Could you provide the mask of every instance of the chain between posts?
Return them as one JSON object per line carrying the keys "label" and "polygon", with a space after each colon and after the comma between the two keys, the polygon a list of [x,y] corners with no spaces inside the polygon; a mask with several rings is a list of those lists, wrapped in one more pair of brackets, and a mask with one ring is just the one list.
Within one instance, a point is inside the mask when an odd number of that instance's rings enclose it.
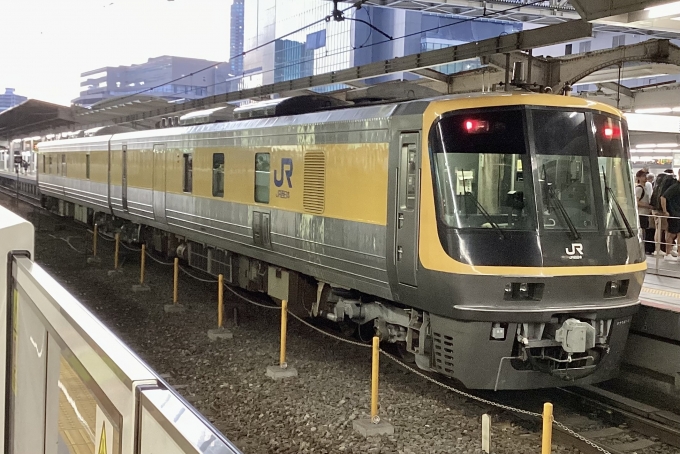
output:
{"label": "chain between posts", "polygon": [[[535,412],[503,404],[479,397],[441,382],[430,376],[404,363],[380,347],[379,352],[384,356],[403,368],[424,379],[449,391],[471,400],[513,413],[532,417],[541,420],[543,416],[542,413]],[[289,311],[289,315],[304,325],[326,336],[345,343],[363,348],[372,348],[371,345],[347,339],[327,332],[311,324],[295,314]],[[610,452],[556,420],[553,416],[552,420],[555,425],[572,436],[580,440],[596,449],[603,454],[611,454]],[[262,307],[273,309],[280,309],[280,306],[267,306],[253,301],[248,298],[241,295],[228,286],[225,286],[234,294],[244,300],[252,304]]]}

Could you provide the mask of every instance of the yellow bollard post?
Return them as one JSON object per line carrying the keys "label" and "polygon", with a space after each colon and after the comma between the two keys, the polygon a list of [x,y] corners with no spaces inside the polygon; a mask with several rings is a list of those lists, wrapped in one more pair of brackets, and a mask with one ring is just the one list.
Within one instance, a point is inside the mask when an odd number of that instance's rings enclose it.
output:
{"label": "yellow bollard post", "polygon": [[141,249],[141,256],[140,277],[140,285],[144,285],[145,264],[145,258],[146,248],[145,244],[142,244]]}
{"label": "yellow bollard post", "polygon": [[224,291],[223,284],[223,274],[219,274],[218,277],[218,328],[223,328],[223,289]]}
{"label": "yellow bollard post", "polygon": [[365,437],[380,435],[390,435],[394,434],[394,429],[393,425],[386,421],[381,419],[378,415],[378,399],[379,377],[380,337],[374,336],[372,340],[372,363],[371,386],[371,400],[370,419],[355,419],[352,424],[355,431]]}
{"label": "yellow bollard post", "polygon": [[175,256],[174,262],[173,285],[173,304],[177,305],[178,301],[178,287],[179,265],[179,259]]}
{"label": "yellow bollard post", "polygon": [[114,263],[114,269],[116,270],[118,269],[119,259],[119,253],[120,237],[120,233],[116,233],[115,236],[115,242]]}
{"label": "yellow bollard post", "polygon": [[223,274],[218,274],[218,327],[215,329],[209,329],[207,334],[209,339],[214,341],[220,339],[233,339],[233,333],[223,327],[224,310],[223,305],[224,283],[224,279]]}
{"label": "yellow bollard post", "polygon": [[542,449],[541,454],[551,454],[552,435],[553,413],[553,405],[547,402],[544,404],[543,417]]}
{"label": "yellow bollard post", "polygon": [[164,305],[164,311],[167,313],[180,313],[185,311],[185,306],[178,304],[178,291],[179,269],[179,258],[175,256],[174,260],[173,279],[173,303]]}
{"label": "yellow bollard post", "polygon": [[372,366],[371,389],[371,422],[375,424],[379,423],[380,420],[378,416],[378,392],[379,378],[378,380],[379,372],[379,343],[380,341],[378,336],[374,336],[372,344]]}
{"label": "yellow bollard post", "polygon": [[93,245],[93,257],[96,257],[97,255],[97,250],[98,230],[98,225],[94,223]]}
{"label": "yellow bollard post", "polygon": [[282,300],[281,313],[281,328],[280,351],[280,368],[283,369],[287,368],[286,357],[286,346],[287,324],[287,300]]}
{"label": "yellow bollard post", "polygon": [[286,361],[286,347],[288,300],[282,300],[281,307],[281,322],[280,345],[280,351],[279,366],[268,366],[267,368],[266,375],[275,380],[285,379],[298,376],[297,371],[294,367],[289,367]]}

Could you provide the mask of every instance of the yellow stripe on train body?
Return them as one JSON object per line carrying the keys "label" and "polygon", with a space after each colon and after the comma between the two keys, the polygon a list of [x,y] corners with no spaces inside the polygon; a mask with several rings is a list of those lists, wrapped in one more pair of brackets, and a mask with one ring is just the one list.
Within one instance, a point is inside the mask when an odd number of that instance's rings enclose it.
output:
{"label": "yellow stripe on train body", "polygon": [[[308,212],[303,208],[304,154],[311,151],[322,151],[325,156],[325,200],[322,216],[386,226],[387,220],[387,177],[388,143],[357,143],[346,144],[293,145],[266,147],[224,147],[198,148],[193,151],[193,196],[227,200],[233,202],[303,213]],[[256,153],[270,153],[269,192],[269,204],[254,202],[255,158]],[[170,150],[168,155],[167,180],[167,192],[182,194],[183,153],[178,150]],[[212,197],[212,165],[214,153],[225,153],[224,198]],[[281,163],[283,159],[291,159],[293,170],[289,184],[282,172]],[[279,188],[275,184],[275,170],[283,182]]]}
{"label": "yellow stripe on train body", "polygon": [[[150,140],[143,148],[127,148],[127,188],[152,189],[155,172],[165,172],[166,192],[227,201],[304,213],[308,212],[303,208],[304,154],[311,151],[323,152],[325,156],[325,196],[323,216],[327,217],[379,225],[387,225],[388,157],[389,143],[368,143],[234,147],[166,148],[164,158],[154,162],[152,146],[155,141]],[[270,153],[270,197],[268,205],[254,201],[255,157],[256,153]],[[213,197],[212,192],[212,165],[214,153],[225,153],[224,197]],[[90,154],[90,181],[107,183],[108,152],[95,151]],[[67,152],[68,178],[85,179],[85,152]],[[112,145],[110,178],[113,185],[120,185],[122,178],[122,157],[121,144]],[[283,159],[291,159],[293,167],[290,188],[287,181],[279,188],[274,184],[275,171],[281,173],[280,163]],[[187,152],[193,155],[192,193],[183,192],[184,156]],[[60,161],[61,151],[45,153]]]}
{"label": "yellow stripe on train body", "polygon": [[[646,270],[646,262],[630,264],[607,266],[539,267],[485,266],[474,266],[457,261],[448,255],[441,244],[437,230],[432,177],[428,148],[429,130],[438,117],[447,112],[456,110],[517,105],[528,105],[597,110],[621,117],[622,113],[619,110],[605,104],[573,97],[537,94],[491,94],[484,96],[432,101],[423,114],[422,149],[422,170],[419,245],[419,259],[425,269],[449,273],[485,275],[530,276],[603,275],[642,271]],[[516,251],[520,254],[524,251]]]}

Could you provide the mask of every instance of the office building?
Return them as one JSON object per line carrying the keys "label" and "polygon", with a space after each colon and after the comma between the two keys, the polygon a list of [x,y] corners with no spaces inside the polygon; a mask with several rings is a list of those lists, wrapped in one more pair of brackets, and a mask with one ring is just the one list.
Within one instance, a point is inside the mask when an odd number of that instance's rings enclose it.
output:
{"label": "office building", "polygon": [[[215,83],[215,67],[220,62],[173,56],[162,56],[149,59],[146,63],[128,66],[104,67],[81,73],[81,89],[80,96],[72,100],[73,105],[89,106],[106,99],[138,93],[149,87],[155,87],[151,90],[145,91],[144,95],[155,95],[171,101],[202,98],[208,95]],[[186,75],[191,75],[175,82],[169,82]]]}
{"label": "office building", "polygon": [[27,100],[27,97],[21,96],[14,93],[16,89],[12,88],[6,88],[5,93],[0,95],[0,112],[1,112],[17,105]]}
{"label": "office building", "polygon": [[233,0],[230,19],[231,23],[230,36],[230,73],[233,75],[243,75],[243,62],[244,40],[244,0]]}

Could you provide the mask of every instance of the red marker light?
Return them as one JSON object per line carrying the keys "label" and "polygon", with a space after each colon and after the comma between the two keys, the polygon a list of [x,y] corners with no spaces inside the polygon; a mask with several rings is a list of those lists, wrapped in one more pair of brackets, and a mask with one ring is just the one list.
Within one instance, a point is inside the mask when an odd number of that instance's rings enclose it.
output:
{"label": "red marker light", "polygon": [[489,130],[489,124],[487,121],[475,120],[466,120],[464,123],[464,127],[467,133],[471,133],[488,132]]}
{"label": "red marker light", "polygon": [[621,136],[621,128],[615,125],[608,125],[603,128],[603,134],[606,139],[619,139]]}

